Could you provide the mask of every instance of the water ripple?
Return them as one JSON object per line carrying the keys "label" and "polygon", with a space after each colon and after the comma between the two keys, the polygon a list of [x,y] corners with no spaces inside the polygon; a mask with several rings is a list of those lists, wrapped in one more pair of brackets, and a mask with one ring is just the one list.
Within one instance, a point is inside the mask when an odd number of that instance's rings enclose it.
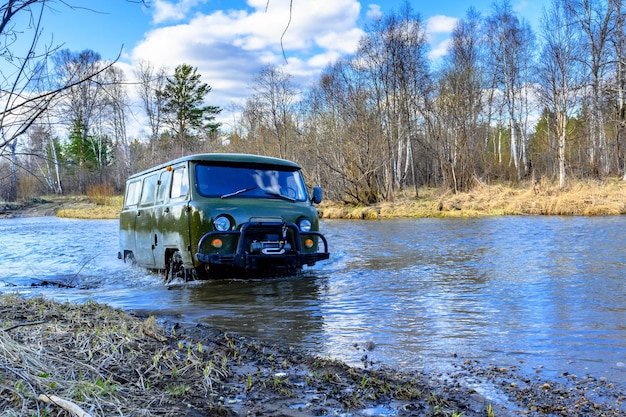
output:
{"label": "water ripple", "polygon": [[[168,315],[178,320],[199,321],[273,342],[288,342],[317,354],[333,356],[358,365],[366,355],[370,359],[403,368],[441,367],[464,358],[478,359],[504,365],[524,363],[555,375],[565,371],[581,375],[588,373],[620,383],[626,382],[626,290],[623,273],[626,260],[625,218],[506,217],[489,219],[419,219],[372,222],[327,220],[321,224],[331,246],[332,258],[297,277],[263,281],[218,281],[165,285],[160,276],[130,267],[117,259],[117,221],[90,221],[49,218],[0,220],[0,291],[13,291],[73,301],[92,299],[130,310]],[[71,282],[78,288],[32,287],[43,280]],[[364,349],[366,342],[374,341],[377,347],[371,351]]]}

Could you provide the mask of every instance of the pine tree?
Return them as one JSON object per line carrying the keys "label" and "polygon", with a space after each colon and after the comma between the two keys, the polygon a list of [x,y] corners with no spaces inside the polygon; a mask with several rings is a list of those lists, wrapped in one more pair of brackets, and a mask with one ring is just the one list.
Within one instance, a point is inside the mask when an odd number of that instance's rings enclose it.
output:
{"label": "pine tree", "polygon": [[220,124],[215,121],[215,116],[221,112],[221,108],[204,104],[207,94],[211,91],[211,87],[200,80],[201,76],[196,69],[186,63],[176,67],[173,78],[167,77],[165,86],[160,93],[162,97],[162,106],[161,111],[164,116],[164,121],[180,144],[182,154],[186,146],[190,146],[202,134],[210,135],[216,132]]}

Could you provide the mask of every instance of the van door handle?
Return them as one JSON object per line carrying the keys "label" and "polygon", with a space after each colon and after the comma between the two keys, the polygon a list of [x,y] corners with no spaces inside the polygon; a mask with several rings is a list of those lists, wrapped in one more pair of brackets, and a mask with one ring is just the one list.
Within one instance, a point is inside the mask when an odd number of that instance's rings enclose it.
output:
{"label": "van door handle", "polygon": [[164,210],[165,213],[169,213],[170,210],[169,207],[166,207]]}
{"label": "van door handle", "polygon": [[137,212],[137,216],[140,216],[141,215],[141,211],[139,209]]}

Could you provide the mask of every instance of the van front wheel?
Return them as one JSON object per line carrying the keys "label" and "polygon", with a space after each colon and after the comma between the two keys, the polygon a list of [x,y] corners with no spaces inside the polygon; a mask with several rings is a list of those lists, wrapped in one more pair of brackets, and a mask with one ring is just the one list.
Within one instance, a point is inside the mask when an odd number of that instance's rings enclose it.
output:
{"label": "van front wheel", "polygon": [[185,278],[185,269],[182,261],[182,257],[180,251],[177,251],[173,253],[171,258],[169,262],[166,279],[168,283],[177,278]]}

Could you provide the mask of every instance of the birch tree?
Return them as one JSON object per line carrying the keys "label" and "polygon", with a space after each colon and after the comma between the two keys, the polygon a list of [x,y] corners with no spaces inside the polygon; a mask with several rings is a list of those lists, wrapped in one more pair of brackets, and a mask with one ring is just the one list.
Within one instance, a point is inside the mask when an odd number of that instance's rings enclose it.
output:
{"label": "birch tree", "polygon": [[520,179],[526,168],[526,158],[527,132],[525,131],[526,121],[527,96],[525,94],[529,82],[528,78],[531,60],[531,53],[533,45],[533,35],[529,25],[518,18],[508,0],[503,1],[494,5],[495,9],[494,14],[487,19],[487,40],[490,51],[489,67],[493,73],[494,89],[499,89],[502,96],[503,108],[506,115],[509,136],[510,162],[514,167],[515,179]]}
{"label": "birch tree", "polygon": [[[56,117],[67,125],[71,133],[69,149],[77,160],[78,168],[78,189],[82,192],[86,191],[87,174],[94,168],[91,162],[95,162],[95,168],[101,170],[104,162],[104,149],[106,145],[103,141],[104,137],[101,131],[94,130],[100,117],[104,91],[101,86],[106,82],[102,75],[110,66],[104,62],[99,54],[91,50],[76,52],[65,49],[54,55],[58,80],[61,84],[70,85],[62,94]],[[86,80],[83,82],[76,82],[76,80]],[[98,159],[92,161],[91,156]]]}
{"label": "birch tree", "polygon": [[593,169],[601,175],[605,175],[610,171],[609,160],[609,150],[606,137],[604,120],[601,101],[602,89],[612,57],[609,50],[609,41],[615,28],[616,18],[616,8],[622,0],[571,0],[562,2],[573,17],[573,21],[584,35],[584,49],[578,58],[585,67],[589,80],[591,95],[588,106],[589,112],[588,122],[589,126],[589,158]]}
{"label": "birch tree", "polygon": [[614,94],[616,106],[615,111],[615,121],[617,126],[616,133],[616,141],[618,144],[618,152],[622,162],[623,177],[626,181],[626,147],[624,143],[626,140],[626,9],[622,8],[622,2],[616,2],[616,26],[613,32],[612,42],[615,53],[615,85]]}
{"label": "birch tree", "polygon": [[484,106],[483,94],[486,89],[482,64],[480,37],[482,31],[480,15],[473,9],[469,9],[465,19],[458,22],[453,31],[451,41],[451,47],[440,76],[439,88],[436,101],[437,105],[438,124],[442,125],[439,146],[440,159],[445,184],[449,186],[456,192],[470,189],[474,178],[478,175],[476,162],[486,150],[482,145],[480,124]]}
{"label": "birch tree", "polygon": [[384,178],[380,179],[384,187],[384,197],[388,200],[393,199],[394,189],[403,189],[410,182],[417,186],[412,147],[416,139],[420,124],[424,123],[428,102],[432,94],[432,84],[427,56],[427,42],[425,28],[419,16],[415,15],[407,4],[401,12],[393,13],[377,22],[368,35],[361,40],[357,56],[361,72],[369,78],[373,94],[373,98],[383,131],[382,146],[386,153],[383,160],[384,166]]}
{"label": "birch tree", "polygon": [[[151,160],[155,160],[156,145],[162,129],[163,119],[161,112],[164,97],[159,93],[163,90],[166,80],[166,71],[164,67],[155,69],[153,65],[146,61],[139,61],[135,73],[138,80],[137,90],[145,113],[149,130],[150,154]],[[132,165],[132,160],[129,148],[124,151]],[[133,170],[129,163],[128,169],[129,173]]]}
{"label": "birch tree", "polygon": [[541,100],[554,116],[555,120],[555,136],[556,134],[559,187],[564,188],[566,177],[566,151],[568,131],[568,122],[575,107],[577,97],[576,92],[580,87],[582,74],[580,64],[577,58],[581,52],[579,33],[573,24],[573,16],[562,0],[552,0],[549,8],[545,13],[541,21],[541,34],[544,44],[538,69]]}
{"label": "birch tree", "polygon": [[116,67],[111,67],[105,73],[106,84],[103,85],[104,91],[104,98],[102,120],[103,124],[102,135],[110,135],[117,154],[116,161],[119,169],[114,170],[116,188],[121,189],[125,182],[126,178],[132,171],[132,162],[130,154],[130,143],[127,131],[127,123],[129,103],[128,93],[126,87],[126,78],[122,70]]}
{"label": "birch tree", "polygon": [[257,138],[268,145],[271,150],[271,154],[281,158],[293,159],[296,145],[294,141],[297,137],[297,130],[295,126],[295,103],[298,92],[292,80],[292,76],[275,66],[265,66],[255,79],[253,86],[254,93],[247,106],[249,114],[255,113],[258,124],[256,131],[261,134]]}

